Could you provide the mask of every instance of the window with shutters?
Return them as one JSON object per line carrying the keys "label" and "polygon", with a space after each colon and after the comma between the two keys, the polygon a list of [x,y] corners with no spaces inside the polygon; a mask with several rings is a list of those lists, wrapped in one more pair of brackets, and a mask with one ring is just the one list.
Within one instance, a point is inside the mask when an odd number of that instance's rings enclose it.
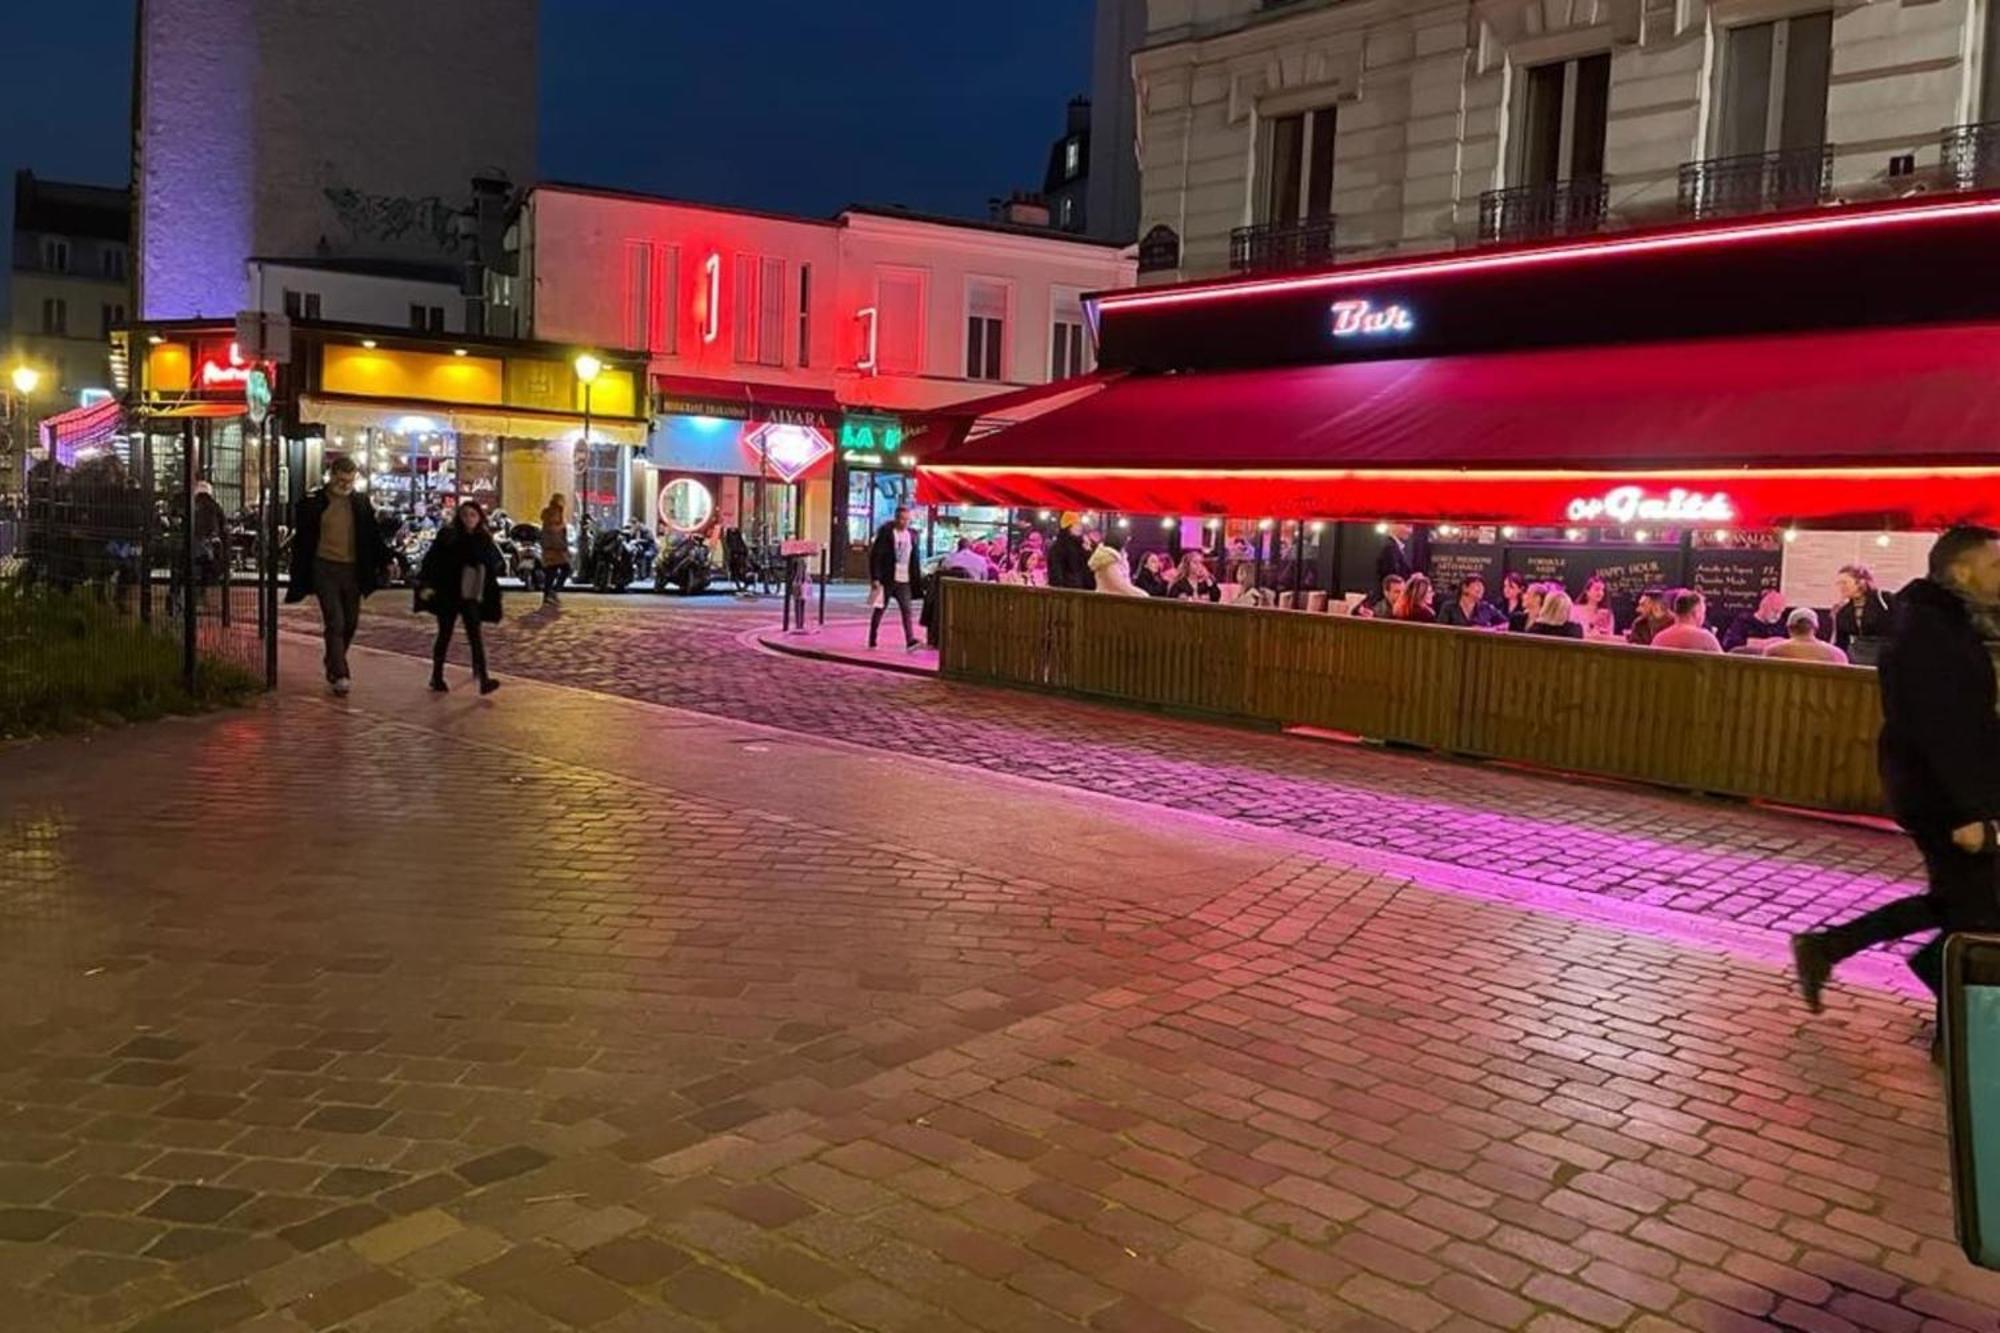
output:
{"label": "window with shutters", "polygon": [[1263,121],[1259,150],[1264,178],[1260,201],[1262,222],[1281,225],[1304,220],[1317,220],[1331,216],[1338,112],[1332,106]]}
{"label": "window with shutters", "polygon": [[784,365],[786,293],[786,261],[777,257],[765,257],[761,262],[758,286],[758,328],[755,362],[768,366]]}
{"label": "window with shutters", "polygon": [[126,310],[123,304],[103,304],[101,309],[103,333],[107,336],[117,327],[124,323],[126,316]]}
{"label": "window with shutters", "polygon": [[42,255],[44,268],[57,272],[65,272],[69,271],[70,249],[67,239],[47,237],[42,240]]}
{"label": "window with shutters", "polygon": [[877,272],[876,329],[877,371],[882,374],[922,374],[925,369],[924,346],[927,275],[921,271],[881,269]]}
{"label": "window with shutters", "polygon": [[799,291],[797,327],[797,354],[796,363],[800,368],[810,367],[810,343],[811,331],[810,314],[812,267],[810,263],[801,263],[799,274]]}
{"label": "window with shutters", "polygon": [[1059,287],[1051,291],[1051,323],[1049,377],[1052,382],[1084,374],[1089,368],[1089,354],[1084,322],[1081,289]]}
{"label": "window with shutters", "polygon": [[733,324],[733,346],[735,360],[740,363],[753,363],[755,359],[757,330],[756,305],[757,257],[740,253],[735,256],[732,272],[732,300],[727,313]]}
{"label": "window with shutters", "polygon": [[44,298],[42,305],[42,333],[50,335],[67,336],[67,310],[66,301],[60,298]]}
{"label": "window with shutters", "polygon": [[970,380],[999,381],[1005,379],[1005,351],[1008,290],[1005,284],[989,280],[973,279],[967,285],[967,303],[965,377]]}
{"label": "window with shutters", "polygon": [[627,348],[651,348],[653,344],[654,304],[653,247],[645,241],[628,240],[624,245],[625,263],[623,342]]}

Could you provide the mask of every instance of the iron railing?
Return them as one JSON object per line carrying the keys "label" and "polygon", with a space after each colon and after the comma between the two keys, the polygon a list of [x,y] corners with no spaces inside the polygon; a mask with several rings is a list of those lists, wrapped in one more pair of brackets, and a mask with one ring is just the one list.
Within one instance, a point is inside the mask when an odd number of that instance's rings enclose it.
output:
{"label": "iron railing", "polygon": [[1334,258],[1336,218],[1328,216],[1308,220],[1261,224],[1233,229],[1230,240],[1230,266],[1234,271],[1247,272],[1296,269],[1329,264]]}
{"label": "iron railing", "polygon": [[1609,181],[1600,175],[1482,192],[1480,197],[1479,232],[1482,242],[1525,241],[1601,231],[1607,219]]}
{"label": "iron railing", "polygon": [[1831,194],[1834,151],[1832,144],[1689,162],[1679,167],[1679,207],[1684,216],[1704,218],[1811,207],[1824,201]]}
{"label": "iron railing", "polygon": [[2000,188],[2000,120],[1951,127],[1942,132],[1941,159],[1947,184],[1959,189]]}

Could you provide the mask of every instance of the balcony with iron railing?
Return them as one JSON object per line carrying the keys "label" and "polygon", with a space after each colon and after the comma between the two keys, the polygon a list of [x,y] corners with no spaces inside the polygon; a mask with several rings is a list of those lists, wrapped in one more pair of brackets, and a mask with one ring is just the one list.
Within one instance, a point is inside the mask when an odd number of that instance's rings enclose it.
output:
{"label": "balcony with iron railing", "polygon": [[1710,159],[1680,165],[1677,195],[1681,214],[1695,218],[1709,218],[1811,207],[1825,201],[1832,193],[1833,145],[1817,145],[1805,148]]}
{"label": "balcony with iron railing", "polygon": [[1479,195],[1479,238],[1482,243],[1525,241],[1593,233],[1604,229],[1608,212],[1609,183],[1606,177],[1594,176],[1486,191]]}
{"label": "balcony with iron railing", "polygon": [[1327,265],[1334,261],[1336,217],[1327,217],[1262,224],[1236,228],[1231,232],[1229,261],[1231,269],[1238,272],[1263,272],[1288,270]]}
{"label": "balcony with iron railing", "polygon": [[1941,162],[1945,184],[1953,188],[1962,189],[2000,188],[2000,120],[1951,127],[1943,131],[1941,138]]}

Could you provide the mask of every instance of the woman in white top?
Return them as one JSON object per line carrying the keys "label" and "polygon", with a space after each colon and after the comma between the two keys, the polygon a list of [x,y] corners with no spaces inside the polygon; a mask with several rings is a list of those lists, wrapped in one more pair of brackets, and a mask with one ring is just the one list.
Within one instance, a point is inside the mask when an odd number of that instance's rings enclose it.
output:
{"label": "woman in white top", "polygon": [[1586,582],[1581,599],[1574,603],[1571,614],[1574,622],[1582,626],[1586,639],[1609,639],[1617,637],[1615,614],[1607,601],[1608,591],[1604,579],[1593,574]]}

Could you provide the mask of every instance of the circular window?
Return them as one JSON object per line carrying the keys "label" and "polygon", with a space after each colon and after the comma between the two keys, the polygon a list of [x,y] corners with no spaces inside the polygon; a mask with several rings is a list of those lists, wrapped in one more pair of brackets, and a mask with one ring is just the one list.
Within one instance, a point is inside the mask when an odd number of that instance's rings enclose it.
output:
{"label": "circular window", "polygon": [[666,485],[660,493],[658,507],[661,520],[670,529],[677,532],[692,532],[708,523],[714,511],[714,498],[709,489],[700,482],[691,478],[677,478]]}

